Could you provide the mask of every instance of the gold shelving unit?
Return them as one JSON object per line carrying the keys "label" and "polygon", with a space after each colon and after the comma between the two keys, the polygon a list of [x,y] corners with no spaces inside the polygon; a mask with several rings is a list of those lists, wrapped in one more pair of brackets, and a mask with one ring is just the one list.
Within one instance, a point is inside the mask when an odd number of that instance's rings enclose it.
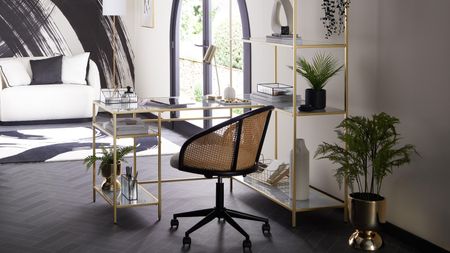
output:
{"label": "gold shelving unit", "polygon": [[[293,134],[292,147],[294,151],[296,147],[297,131],[297,118],[342,115],[345,119],[348,115],[348,45],[348,8],[345,9],[344,34],[344,43],[322,42],[303,40],[299,44],[296,39],[298,34],[298,0],[292,0],[293,6],[293,22],[292,26],[293,35],[292,44],[277,43],[268,41],[264,38],[260,38],[254,37],[241,40],[245,43],[249,43],[256,46],[261,45],[270,46],[274,47],[274,55],[275,75],[274,82],[278,82],[278,48],[288,48],[292,50],[292,61],[293,97],[292,102],[284,103],[274,104],[275,108],[274,118],[275,122],[275,159],[278,159],[278,113],[289,114],[292,119]],[[296,69],[297,67],[297,55],[300,50],[311,49],[319,49],[322,48],[327,49],[338,48],[344,49],[344,108],[338,108],[328,107],[321,111],[305,112],[300,112],[296,109],[301,102],[297,99],[297,89],[298,85]],[[309,211],[326,208],[344,208],[344,219],[347,220],[347,187],[345,187],[344,198],[344,203],[341,201],[315,188],[310,186],[310,196],[308,200],[302,201],[296,200],[296,197],[295,170],[293,170],[288,181],[281,185],[273,186],[263,183],[250,177],[234,177],[233,179],[257,191],[274,202],[291,211],[291,218],[292,226],[296,227],[296,216],[297,212]],[[298,161],[294,158],[290,168],[295,168]],[[292,190],[292,196],[289,195]]]}

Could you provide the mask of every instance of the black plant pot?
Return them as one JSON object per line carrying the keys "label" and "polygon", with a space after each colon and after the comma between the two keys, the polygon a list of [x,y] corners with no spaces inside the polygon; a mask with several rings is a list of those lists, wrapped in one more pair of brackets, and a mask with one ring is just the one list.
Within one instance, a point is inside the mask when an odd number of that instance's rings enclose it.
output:
{"label": "black plant pot", "polygon": [[310,105],[316,110],[321,110],[325,108],[326,106],[326,90],[322,89],[320,90],[310,89],[306,89],[305,92],[305,104]]}

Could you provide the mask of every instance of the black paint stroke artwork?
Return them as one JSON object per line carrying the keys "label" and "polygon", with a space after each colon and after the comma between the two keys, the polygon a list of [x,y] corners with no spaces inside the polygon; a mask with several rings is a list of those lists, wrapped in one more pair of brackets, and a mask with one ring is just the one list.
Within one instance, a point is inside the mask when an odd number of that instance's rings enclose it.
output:
{"label": "black paint stroke artwork", "polygon": [[[102,88],[111,87],[112,73],[113,50],[111,41],[113,37],[113,23],[111,17],[102,16],[102,0],[0,0],[0,58],[7,57],[46,56],[77,54],[81,52],[74,52],[73,43],[70,39],[78,38],[83,51],[91,52],[91,58],[99,67]],[[116,63],[117,67],[116,78],[122,86],[134,85],[134,57],[130,42],[123,23],[118,16],[116,24],[116,29],[118,37],[116,48]],[[65,18],[64,22],[68,23],[70,27],[61,27],[61,17],[60,13]],[[67,30],[73,31],[76,35],[67,37]]]}

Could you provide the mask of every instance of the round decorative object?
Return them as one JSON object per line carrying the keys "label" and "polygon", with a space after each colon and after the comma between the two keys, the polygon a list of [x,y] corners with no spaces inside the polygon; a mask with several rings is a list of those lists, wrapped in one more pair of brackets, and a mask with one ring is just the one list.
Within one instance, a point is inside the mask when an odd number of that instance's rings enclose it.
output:
{"label": "round decorative object", "polygon": [[224,93],[224,99],[235,99],[236,95],[235,91],[233,87],[229,86],[230,87],[225,88]]}
{"label": "round decorative object", "polygon": [[377,232],[371,231],[359,231],[357,230],[350,236],[349,241],[349,245],[356,249],[361,249],[367,251],[374,251],[378,249],[382,246],[383,242],[381,237]]}
{"label": "round decorative object", "polygon": [[293,24],[293,16],[292,18],[293,11],[292,4],[291,6],[290,0],[274,0],[274,4],[272,10],[271,26],[273,33],[277,34],[281,34],[281,30],[282,26],[280,22],[280,9],[282,5],[286,18],[287,22],[287,26],[291,27]]}

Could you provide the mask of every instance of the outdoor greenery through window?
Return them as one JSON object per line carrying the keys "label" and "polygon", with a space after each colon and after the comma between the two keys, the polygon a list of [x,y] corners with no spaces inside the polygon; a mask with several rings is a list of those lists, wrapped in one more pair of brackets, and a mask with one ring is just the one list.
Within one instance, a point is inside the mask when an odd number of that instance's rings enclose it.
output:
{"label": "outdoor greenery through window", "polygon": [[[184,96],[199,100],[203,94],[203,48],[199,45],[203,45],[203,11],[202,0],[183,0],[181,6],[180,28],[179,32],[180,44],[179,50],[180,82],[180,96]],[[222,1],[211,1],[210,14],[212,39],[211,44],[217,46],[215,61],[212,62],[212,78],[211,87],[214,94],[218,94],[217,79],[215,72],[214,65],[217,64],[221,93],[223,93],[223,89],[230,84],[229,64],[230,60],[229,55],[230,50],[229,45],[229,1]],[[233,39],[233,56],[232,60],[233,74],[233,85],[239,95],[243,93],[243,46],[240,40],[242,37],[242,26],[238,7],[236,3],[233,3],[233,15],[232,19]]]}
{"label": "outdoor greenery through window", "polygon": [[[224,0],[211,0],[209,7],[209,27],[204,27],[204,11],[203,0],[182,0],[180,4],[179,35],[179,93],[181,97],[186,97],[198,101],[206,94],[204,87],[209,87],[210,94],[223,95],[223,90],[230,85],[230,42],[229,38],[230,28],[229,18],[230,12],[230,1]],[[243,44],[241,40],[242,36],[242,26],[239,8],[236,0],[232,0],[232,48],[233,53],[231,62],[232,70],[232,84],[236,91],[238,97],[243,97]],[[204,35],[208,30],[211,38],[210,44],[215,45],[217,49],[215,56],[215,60],[211,64],[211,79],[204,84],[204,67],[203,59]],[[201,117],[203,112],[183,112],[184,116],[195,117]],[[228,114],[227,110],[218,110],[213,112],[213,116],[224,116]],[[189,121],[199,127],[203,127],[203,120]],[[217,75],[215,68],[217,64]]]}

